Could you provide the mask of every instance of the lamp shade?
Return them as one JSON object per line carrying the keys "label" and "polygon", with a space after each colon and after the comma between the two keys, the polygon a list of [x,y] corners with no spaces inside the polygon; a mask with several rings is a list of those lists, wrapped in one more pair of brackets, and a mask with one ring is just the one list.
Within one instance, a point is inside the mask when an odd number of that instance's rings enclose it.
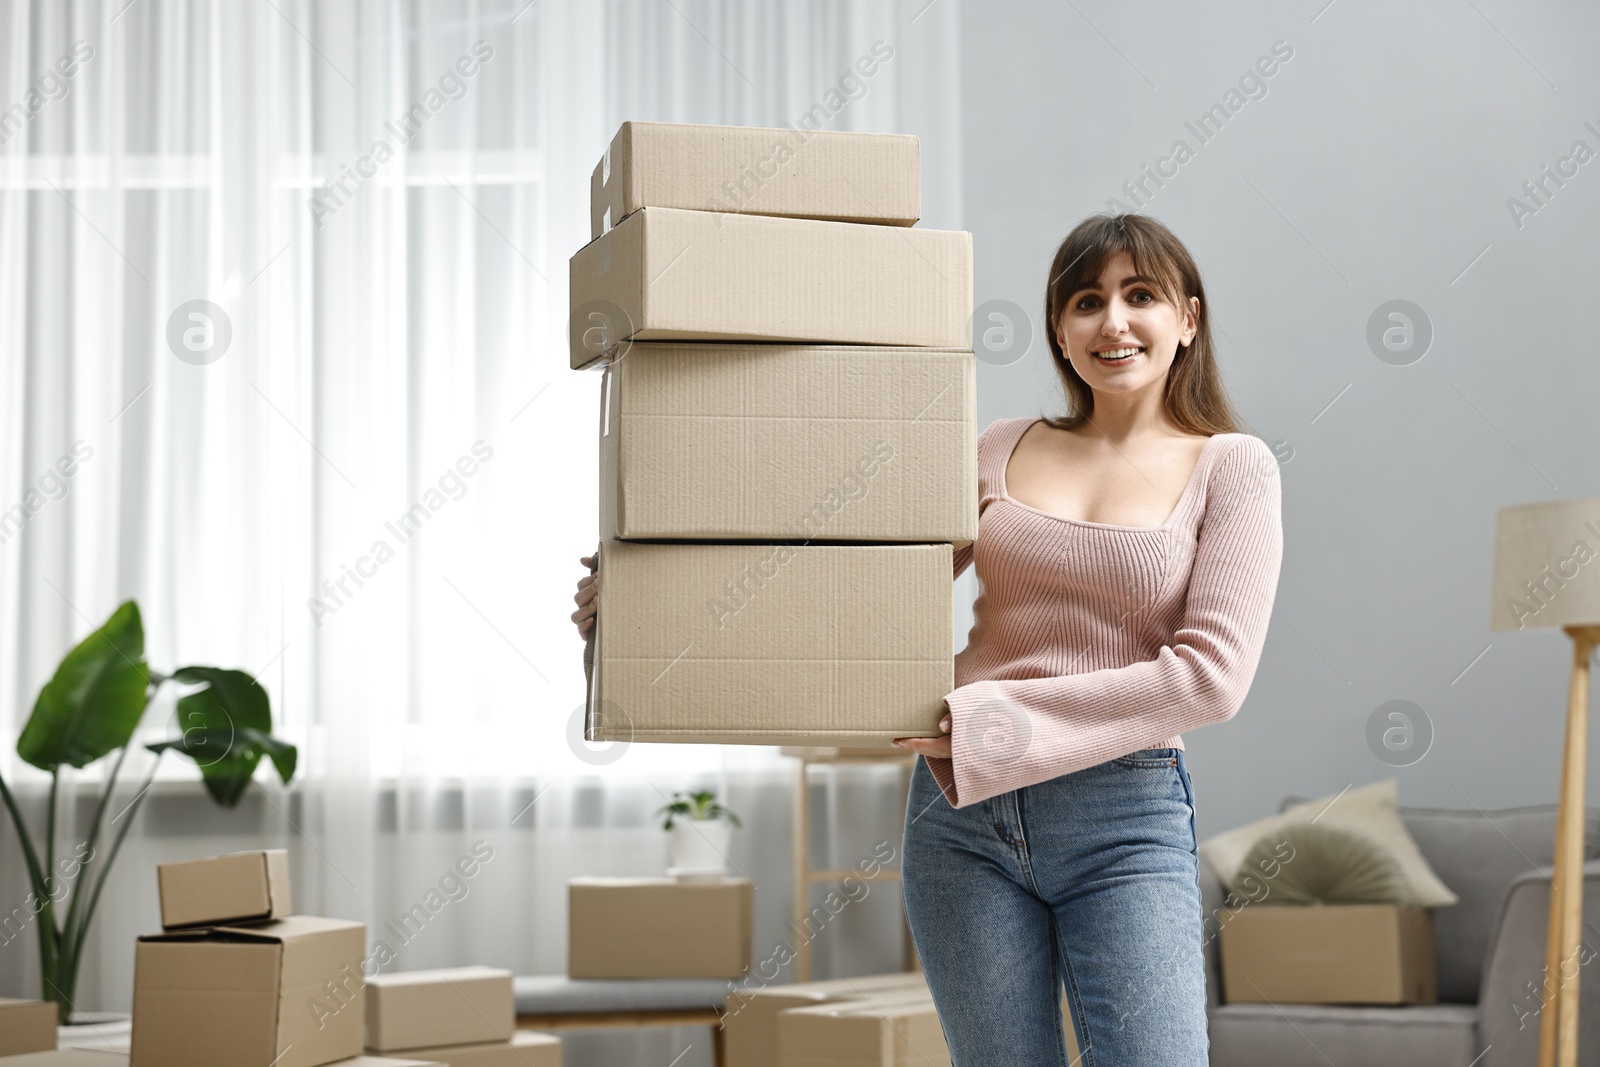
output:
{"label": "lamp shade", "polygon": [[1498,510],[1492,590],[1491,631],[1552,627],[1600,625],[1600,498],[1540,502],[1502,508]]}

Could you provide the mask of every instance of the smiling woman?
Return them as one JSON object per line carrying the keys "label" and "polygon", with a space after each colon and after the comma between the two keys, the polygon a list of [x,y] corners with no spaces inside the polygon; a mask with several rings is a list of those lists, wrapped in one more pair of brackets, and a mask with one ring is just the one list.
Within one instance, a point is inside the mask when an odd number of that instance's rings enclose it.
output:
{"label": "smiling woman", "polygon": [[[907,915],[955,1062],[1066,1062],[1056,1000],[1066,986],[1080,1049],[1096,1062],[1204,1066],[1209,1059],[1194,800],[1181,733],[1233,717],[1250,686],[1268,626],[1282,555],[1281,492],[1271,451],[1259,438],[1239,431],[1214,363],[1203,287],[1191,257],[1166,227],[1149,217],[1107,215],[1086,219],[1062,242],[1050,271],[1046,303],[1052,358],[1069,403],[1065,416],[998,419],[978,437],[979,530],[976,542],[956,553],[955,574],[975,564],[981,588],[967,645],[958,655],[943,737],[899,739],[918,754],[908,804],[902,865]],[[1154,984],[1161,994],[1131,1004],[1126,991]]]}

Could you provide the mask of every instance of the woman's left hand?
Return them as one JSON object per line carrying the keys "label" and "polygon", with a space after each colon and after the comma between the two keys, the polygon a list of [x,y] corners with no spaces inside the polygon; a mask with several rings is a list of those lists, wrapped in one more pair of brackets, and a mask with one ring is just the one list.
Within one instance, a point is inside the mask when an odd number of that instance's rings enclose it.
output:
{"label": "woman's left hand", "polygon": [[952,725],[948,707],[939,724],[943,736],[930,738],[924,737],[908,737],[894,739],[893,744],[897,747],[908,748],[926,757],[952,758],[950,730]]}

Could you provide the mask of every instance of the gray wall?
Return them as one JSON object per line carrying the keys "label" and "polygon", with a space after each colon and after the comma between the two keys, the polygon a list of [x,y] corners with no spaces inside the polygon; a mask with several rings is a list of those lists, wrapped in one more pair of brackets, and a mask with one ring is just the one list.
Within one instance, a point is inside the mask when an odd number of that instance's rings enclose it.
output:
{"label": "gray wall", "polygon": [[[1073,225],[1121,192],[1182,138],[1194,153],[1141,209],[1167,223],[1192,251],[1207,283],[1224,377],[1249,429],[1290,457],[1282,465],[1286,551],[1272,628],[1252,691],[1235,720],[1186,734],[1201,837],[1266,814],[1287,791],[1316,796],[1395,775],[1403,804],[1491,808],[1556,799],[1571,644],[1558,629],[1492,635],[1488,621],[1495,512],[1501,505],[1600,495],[1600,368],[1593,356],[1596,221],[1600,213],[1600,159],[1584,164],[1518,225],[1507,203],[1581,142],[1600,152],[1600,77],[1591,61],[1600,12],[1582,3],[1235,3],[1197,7],[1038,2],[963,4],[964,226],[975,234],[977,300],[1011,299],[1037,317],[1052,250]],[[979,421],[1061,411],[1062,398],[1039,334],[1033,351],[1013,366],[979,365]],[[1433,325],[1432,347],[1409,366],[1380,361],[1366,340],[1368,317],[1395,298],[1415,302]],[[1411,766],[1390,767],[1368,746],[1368,720],[1382,704],[1411,700],[1433,725],[1431,749]],[[1281,40],[1294,51],[1203,145],[1188,128]]]}

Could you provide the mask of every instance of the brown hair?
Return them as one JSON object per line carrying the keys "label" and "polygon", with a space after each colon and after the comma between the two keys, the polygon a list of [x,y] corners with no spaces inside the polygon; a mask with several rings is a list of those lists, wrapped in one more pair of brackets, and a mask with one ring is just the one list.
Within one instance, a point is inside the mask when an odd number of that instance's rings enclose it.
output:
{"label": "brown hair", "polygon": [[1068,301],[1079,290],[1096,286],[1106,263],[1119,252],[1128,252],[1136,273],[1153,278],[1182,321],[1191,296],[1198,298],[1197,330],[1189,346],[1178,346],[1165,383],[1164,400],[1170,418],[1189,432],[1207,434],[1239,432],[1237,415],[1223,388],[1209,326],[1209,307],[1198,270],[1189,252],[1162,222],[1139,213],[1100,213],[1084,219],[1062,241],[1053,259],[1045,299],[1045,330],[1054,365],[1069,402],[1068,414],[1043,419],[1058,429],[1074,430],[1089,420],[1093,412],[1093,392],[1063,353],[1057,337],[1057,324]]}

